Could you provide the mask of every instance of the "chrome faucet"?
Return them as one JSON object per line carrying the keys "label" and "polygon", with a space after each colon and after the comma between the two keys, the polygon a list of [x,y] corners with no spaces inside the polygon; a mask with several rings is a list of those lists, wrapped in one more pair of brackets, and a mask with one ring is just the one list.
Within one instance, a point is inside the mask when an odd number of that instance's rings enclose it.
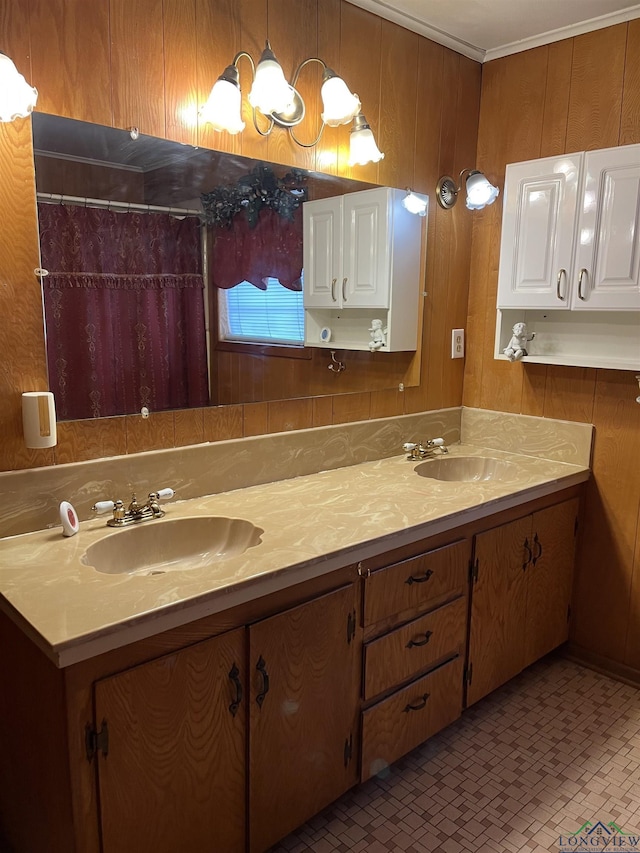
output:
{"label": "chrome faucet", "polygon": [[106,522],[109,527],[120,527],[130,524],[163,517],[166,513],[159,507],[159,501],[169,499],[174,496],[174,490],[170,488],[165,488],[155,492],[149,493],[148,499],[144,504],[140,504],[134,493],[129,505],[126,509],[123,500],[109,500],[99,501],[92,507],[92,511],[99,515],[108,512],[113,512],[112,517]]}
{"label": "chrome faucet", "polygon": [[448,453],[448,449],[443,438],[439,437],[438,438],[430,439],[425,442],[414,443],[412,442],[407,442],[403,444],[403,450],[409,454],[407,458],[411,460],[423,459],[429,457],[439,450],[442,455]]}

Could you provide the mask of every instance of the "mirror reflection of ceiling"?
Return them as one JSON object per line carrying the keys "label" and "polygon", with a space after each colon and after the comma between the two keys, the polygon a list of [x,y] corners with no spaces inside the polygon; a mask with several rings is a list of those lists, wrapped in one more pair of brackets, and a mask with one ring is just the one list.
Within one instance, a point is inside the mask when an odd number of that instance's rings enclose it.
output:
{"label": "mirror reflection of ceiling", "polygon": [[[219,185],[232,184],[252,170],[257,161],[248,158],[139,134],[134,140],[129,131],[92,124],[57,116],[34,112],[32,116],[34,151],[36,157],[54,157],[98,166],[119,167],[145,177],[145,203],[157,205],[201,209],[200,199],[191,188],[198,187],[203,193]],[[371,188],[372,184],[316,172],[306,172],[310,198],[323,198]],[[162,182],[150,181],[146,179],[154,171],[162,174]],[[48,187],[38,186],[38,191],[59,192]],[[288,166],[274,166],[283,172],[290,170]],[[113,194],[112,200],[128,201]]]}

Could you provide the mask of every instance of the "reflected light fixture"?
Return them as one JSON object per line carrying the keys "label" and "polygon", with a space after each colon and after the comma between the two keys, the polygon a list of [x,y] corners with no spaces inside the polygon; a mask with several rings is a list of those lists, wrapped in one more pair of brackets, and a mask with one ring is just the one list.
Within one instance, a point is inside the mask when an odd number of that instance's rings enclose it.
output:
{"label": "reflected light fixture", "polygon": [[478,170],[463,169],[459,176],[459,184],[458,186],[450,176],[441,177],[436,188],[436,198],[441,207],[448,209],[452,208],[456,203],[460,192],[463,186],[461,182],[463,174],[468,173],[464,183],[466,194],[466,207],[471,210],[478,210],[493,203],[499,195],[499,189],[490,183],[483,173]]}
{"label": "reflected light fixture", "polygon": [[414,193],[410,188],[407,188],[407,194],[402,201],[403,206],[411,213],[423,217],[427,215],[428,205],[428,196]]}
{"label": "reflected light fixture", "polygon": [[[239,81],[238,62],[243,57],[249,61],[252,71],[252,86],[247,98],[252,109],[254,127],[261,136],[267,137],[275,126],[286,128],[295,142],[302,147],[311,148],[319,142],[325,126],[337,127],[352,121],[350,165],[379,161],[384,156],[378,149],[369,125],[360,111],[361,105],[358,96],[351,92],[344,81],[318,57],[306,58],[295,71],[291,85],[287,81],[268,40],[257,66],[249,53],[241,51],[236,54],[231,65],[227,66],[214,85],[207,101],[200,111],[201,118],[216,130],[236,134],[245,130],[245,123],[242,119],[242,94]],[[293,129],[302,122],[305,115],[305,103],[296,87],[302,69],[310,63],[319,63],[323,69],[321,92],[323,110],[321,116],[322,123],[316,138],[310,142],[303,142],[296,137]],[[257,112],[269,120],[265,130],[258,125]]]}
{"label": "reflected light fixture", "polygon": [[12,60],[4,54],[0,52],[0,122],[10,122],[18,118],[27,117],[32,111],[36,103],[38,93],[36,89],[28,84],[25,79],[18,71]]}

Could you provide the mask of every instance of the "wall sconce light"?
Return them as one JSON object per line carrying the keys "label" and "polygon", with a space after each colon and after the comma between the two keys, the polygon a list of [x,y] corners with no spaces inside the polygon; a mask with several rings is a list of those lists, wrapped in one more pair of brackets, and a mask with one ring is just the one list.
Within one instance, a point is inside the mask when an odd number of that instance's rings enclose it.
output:
{"label": "wall sconce light", "polygon": [[[468,173],[464,183],[466,194],[466,207],[471,210],[478,210],[493,203],[499,194],[499,189],[491,184],[482,172],[476,170],[464,169],[460,172],[459,179],[460,183],[464,172]],[[455,205],[462,186],[462,182],[458,186],[450,176],[442,176],[439,181],[436,188],[436,198],[441,207],[449,209]]]}
{"label": "wall sconce light", "polygon": [[36,103],[38,93],[36,89],[28,84],[25,79],[18,71],[12,60],[4,54],[0,52],[0,122],[10,122],[18,118],[27,117],[32,111]]}
{"label": "wall sconce light", "polygon": [[407,195],[403,198],[402,203],[403,205],[410,213],[421,216],[426,216],[428,208],[428,197],[414,193],[410,188],[407,188]]}
{"label": "wall sconce light", "polygon": [[[287,129],[295,142],[302,147],[311,148],[318,143],[326,125],[335,127],[353,122],[349,163],[362,165],[380,160],[384,155],[378,150],[370,128],[360,110],[361,106],[358,96],[350,92],[345,82],[320,58],[312,57],[305,60],[296,68],[291,85],[287,81],[268,40],[257,66],[249,53],[241,51],[236,54],[231,65],[227,66],[214,85],[207,101],[200,111],[201,118],[216,130],[236,134],[244,130],[245,126],[241,116],[242,96],[239,82],[238,63],[241,58],[247,58],[251,65],[253,82],[247,99],[252,108],[254,128],[262,136],[268,136],[276,125]],[[296,137],[293,128],[302,122],[305,114],[305,104],[296,87],[302,68],[313,62],[320,64],[324,70],[321,89],[323,107],[321,128],[313,142],[303,142]],[[267,128],[262,130],[257,123],[257,111],[269,120]]]}

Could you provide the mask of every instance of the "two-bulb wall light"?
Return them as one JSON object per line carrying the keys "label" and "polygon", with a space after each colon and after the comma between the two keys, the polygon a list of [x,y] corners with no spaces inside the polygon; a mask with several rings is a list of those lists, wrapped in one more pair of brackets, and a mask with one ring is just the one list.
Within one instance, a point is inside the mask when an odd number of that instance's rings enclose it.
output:
{"label": "two-bulb wall light", "polygon": [[[441,207],[448,209],[452,208],[457,202],[459,193],[464,187],[466,194],[466,207],[471,210],[478,210],[493,203],[499,195],[499,189],[490,183],[483,173],[477,170],[464,169],[459,173],[458,186],[450,176],[441,177],[436,188],[436,198]],[[462,176],[466,173],[468,174],[462,184]]]}
{"label": "two-bulb wall light", "polygon": [[18,118],[27,117],[32,111],[36,102],[38,94],[37,90],[29,85],[24,78],[18,71],[14,63],[7,55],[0,53],[0,122],[10,122]]}
{"label": "two-bulb wall light", "polygon": [[[245,51],[237,52],[231,65],[227,66],[214,85],[207,101],[200,111],[201,118],[212,125],[215,130],[236,134],[244,130],[245,124],[242,118],[242,95],[239,82],[238,62],[244,56],[252,67],[252,86],[247,98],[252,109],[254,127],[261,136],[268,136],[276,125],[287,129],[295,143],[309,149],[317,144],[326,125],[334,127],[352,122],[349,165],[360,165],[379,161],[384,156],[378,149],[370,127],[361,111],[359,97],[351,92],[344,81],[320,58],[312,57],[305,60],[297,67],[290,85],[268,42],[256,67],[252,56]],[[321,128],[312,142],[303,142],[296,137],[293,129],[302,122],[305,114],[305,103],[296,87],[302,69],[310,63],[319,63],[323,69],[321,92],[323,107]],[[269,120],[266,128],[260,128],[257,119],[257,111]]]}
{"label": "two-bulb wall light", "polygon": [[406,191],[406,196],[402,199],[402,203],[406,210],[411,213],[423,217],[427,215],[428,207],[428,197],[414,192],[408,187]]}

